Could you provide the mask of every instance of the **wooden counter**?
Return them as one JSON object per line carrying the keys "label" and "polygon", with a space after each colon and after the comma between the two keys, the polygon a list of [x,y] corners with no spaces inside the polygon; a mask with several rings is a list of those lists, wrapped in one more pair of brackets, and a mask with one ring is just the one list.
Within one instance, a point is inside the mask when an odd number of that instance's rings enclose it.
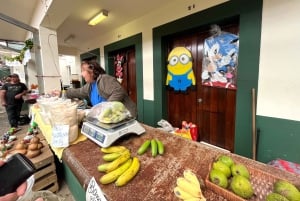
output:
{"label": "wooden counter", "polygon": [[[145,125],[142,125],[146,128],[146,133],[140,136],[134,135],[129,135],[124,137],[113,145],[121,145],[125,146],[131,150],[132,156],[136,156],[137,149],[146,139],[157,138],[161,140],[165,145],[165,155],[153,158],[150,150],[143,155],[138,157],[141,162],[141,168],[135,178],[126,185],[122,187],[117,187],[113,184],[103,185],[98,183],[109,201],[176,201],[180,200],[174,196],[173,189],[176,184],[176,178],[182,175],[185,169],[191,169],[204,180],[209,171],[209,165],[213,160],[217,156],[226,152],[220,149],[196,142],[185,139]],[[63,162],[69,167],[83,188],[86,189],[91,178],[94,177],[98,181],[103,174],[97,171],[97,166],[105,161],[102,160],[102,154],[99,146],[90,140],[87,140],[71,146],[64,150],[62,158]],[[300,175],[289,173],[259,162],[254,161],[231,153],[234,160],[241,162],[247,165],[272,174],[278,177],[288,180],[300,187]],[[212,201],[221,200],[226,200],[218,195],[207,189],[203,192],[207,199]]]}

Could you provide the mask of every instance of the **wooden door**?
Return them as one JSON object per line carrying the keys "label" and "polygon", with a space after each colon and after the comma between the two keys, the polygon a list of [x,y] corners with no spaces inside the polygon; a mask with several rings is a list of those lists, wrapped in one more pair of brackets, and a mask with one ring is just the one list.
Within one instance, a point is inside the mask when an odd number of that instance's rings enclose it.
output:
{"label": "wooden door", "polygon": [[[121,84],[127,92],[132,100],[136,103],[137,103],[137,97],[136,78],[136,69],[135,52],[135,48],[133,47],[129,47],[119,50],[113,52],[115,53],[112,54],[115,59],[117,56],[118,55],[123,57],[123,60],[121,64],[122,66],[122,75],[123,73]],[[116,75],[116,69],[115,67],[115,71],[114,75]]]}
{"label": "wooden door", "polygon": [[[210,36],[209,30],[201,30],[173,36],[168,41],[168,54],[174,47],[183,46],[190,50],[193,58],[193,69],[196,79],[196,85],[195,89],[188,89],[185,93],[172,91],[173,90],[167,90],[168,121],[175,127],[180,127],[183,120],[190,122],[196,123],[198,127],[199,141],[204,141],[217,146],[224,148],[233,152],[234,148],[235,120],[236,94],[236,90],[206,86],[202,85],[201,75],[202,71],[203,46],[204,40]],[[238,24],[233,24],[221,27],[222,31],[227,31],[231,33],[238,34]]]}

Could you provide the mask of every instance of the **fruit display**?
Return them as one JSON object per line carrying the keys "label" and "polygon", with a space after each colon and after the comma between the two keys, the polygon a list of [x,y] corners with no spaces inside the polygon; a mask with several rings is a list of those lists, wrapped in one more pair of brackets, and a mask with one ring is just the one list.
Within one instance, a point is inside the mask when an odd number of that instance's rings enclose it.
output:
{"label": "fruit display", "polygon": [[163,144],[161,140],[157,139],[148,139],[143,142],[143,143],[139,148],[137,152],[139,156],[140,155],[144,154],[147,150],[151,148],[151,153],[152,157],[156,157],[159,153],[159,155],[163,155],[165,150],[164,144]]}
{"label": "fruit display", "polygon": [[122,186],[126,185],[129,181],[133,179],[138,172],[140,168],[140,162],[138,158],[136,157],[132,157],[131,154],[130,150],[123,146],[112,146],[105,148],[101,148],[101,152],[104,153],[103,157],[102,157],[105,162],[106,160],[106,163],[101,164],[97,166],[97,170],[100,172],[104,172],[105,174],[98,180],[102,184],[109,184],[115,182],[115,185],[119,187]]}
{"label": "fruit display", "polygon": [[[98,120],[103,123],[117,123],[127,118],[128,114],[128,110],[126,108],[123,103],[117,101],[113,101],[111,102],[106,102],[103,104],[100,105],[104,107],[102,107],[100,112],[98,116]],[[97,109],[96,107],[95,110]]]}
{"label": "fruit display", "polygon": [[202,193],[201,186],[200,182],[197,177],[191,170],[187,169],[185,171],[184,169],[183,177],[178,177],[177,179],[175,188],[173,189],[174,191],[175,196],[185,201],[206,201],[206,199],[203,195]]}
{"label": "fruit display", "polygon": [[207,180],[220,187],[227,190],[232,192],[236,195],[242,198],[247,199],[251,198],[254,194],[254,190],[253,186],[251,182],[250,173],[248,169],[245,165],[238,163],[234,162],[234,161],[230,156],[224,155],[220,155],[222,156],[217,157],[215,161],[212,163],[211,168],[208,175]]}
{"label": "fruit display", "polygon": [[273,192],[267,195],[266,200],[267,201],[300,201],[300,192],[297,188],[296,186],[289,182],[284,180],[279,180],[275,182],[273,186]]}

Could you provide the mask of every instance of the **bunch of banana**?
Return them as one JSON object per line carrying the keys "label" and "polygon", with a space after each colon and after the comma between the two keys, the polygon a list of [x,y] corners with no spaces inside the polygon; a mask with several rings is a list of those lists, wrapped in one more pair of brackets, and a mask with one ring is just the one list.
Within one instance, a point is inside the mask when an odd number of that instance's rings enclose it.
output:
{"label": "bunch of banana", "polygon": [[153,157],[156,157],[158,154],[163,155],[164,153],[164,146],[162,142],[158,139],[149,139],[145,141],[139,148],[137,152],[140,155],[144,154],[147,151],[150,146],[151,148],[151,153]]}
{"label": "bunch of banana", "polygon": [[139,158],[135,157],[131,158],[131,154],[130,152],[126,147],[122,146],[110,146],[112,147],[105,148],[101,148],[101,150],[104,154],[102,159],[107,162],[102,164],[101,164],[97,167],[98,171],[106,173],[99,180],[101,184],[108,184],[114,182],[116,186],[121,186],[125,185],[131,180],[132,180],[139,170],[140,166]]}
{"label": "bunch of banana", "polygon": [[183,176],[184,177],[178,177],[177,180],[177,185],[174,189],[175,196],[185,201],[206,201],[206,200],[202,193],[200,183],[197,177],[192,171],[187,169],[187,170],[184,171]]}

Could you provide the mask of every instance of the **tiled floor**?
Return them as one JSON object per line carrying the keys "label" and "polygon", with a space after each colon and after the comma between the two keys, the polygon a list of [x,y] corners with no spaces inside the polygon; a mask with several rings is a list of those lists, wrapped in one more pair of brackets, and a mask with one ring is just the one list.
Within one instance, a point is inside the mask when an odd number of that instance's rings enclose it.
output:
{"label": "tiled floor", "polygon": [[[59,187],[59,191],[56,194],[61,197],[64,198],[65,201],[71,201],[75,200],[72,195],[68,187],[64,181],[60,178],[58,178]],[[4,107],[3,109],[1,105],[0,108],[0,135],[1,135],[6,132],[9,128],[10,127],[8,121],[6,113]],[[19,126],[23,129],[27,129],[28,127],[28,125],[23,125],[25,126]],[[21,112],[23,113],[27,113],[26,110],[25,112]],[[17,136],[17,133],[16,134]]]}

